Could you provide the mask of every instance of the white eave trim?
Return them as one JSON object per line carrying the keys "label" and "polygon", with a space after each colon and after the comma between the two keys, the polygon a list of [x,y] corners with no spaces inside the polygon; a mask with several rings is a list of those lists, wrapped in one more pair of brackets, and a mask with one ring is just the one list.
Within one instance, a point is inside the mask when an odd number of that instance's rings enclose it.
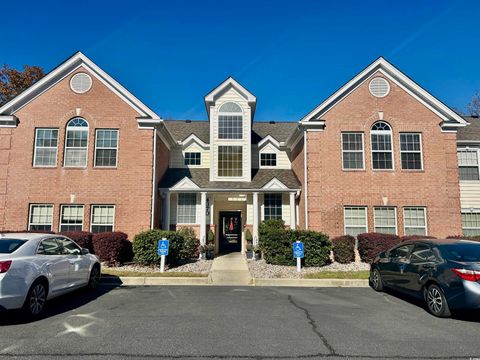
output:
{"label": "white eave trim", "polygon": [[262,188],[256,189],[229,189],[209,188],[187,189],[180,189],[172,187],[170,188],[159,188],[160,193],[161,192],[169,191],[174,192],[205,192],[209,193],[213,192],[224,193],[239,193],[237,192],[246,193],[259,192],[263,193],[280,192],[278,193],[297,192],[297,193],[302,190],[299,188],[272,189],[266,189]]}
{"label": "white eave trim", "polygon": [[269,142],[276,146],[278,148],[279,148],[286,145],[285,144],[283,141],[282,143],[278,142],[275,138],[270,135],[268,135],[265,137],[260,141],[257,144],[259,148],[263,146],[265,144]]}
{"label": "white eave trim", "polygon": [[0,128],[16,128],[18,124],[18,118],[14,115],[0,115]]}
{"label": "white eave trim", "polygon": [[206,103],[215,103],[215,96],[228,86],[231,86],[241,93],[249,103],[256,103],[256,97],[251,93],[237,81],[231,76],[224,81],[204,97]]}
{"label": "white eave trim", "polygon": [[192,141],[204,148],[209,148],[210,145],[206,143],[199,138],[194,134],[192,134],[188,136],[188,137],[181,141],[178,141],[177,144],[180,145],[184,146],[188,144],[188,143]]}

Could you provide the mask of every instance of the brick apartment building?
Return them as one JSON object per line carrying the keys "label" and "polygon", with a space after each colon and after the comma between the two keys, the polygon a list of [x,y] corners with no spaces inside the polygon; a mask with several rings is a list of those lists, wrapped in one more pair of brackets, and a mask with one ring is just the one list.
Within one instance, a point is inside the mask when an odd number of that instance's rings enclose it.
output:
{"label": "brick apartment building", "polygon": [[323,231],[332,236],[370,231],[445,236],[462,232],[459,178],[457,160],[457,128],[467,133],[467,122],[382,58],[378,59],[302,119],[295,122],[255,122],[256,96],[232,78],[227,79],[205,96],[207,121],[164,121],[84,55],[78,52],[26,91],[0,108],[0,229],[124,231],[131,237],[142,230],[157,227],[173,229],[188,225],[195,229],[203,244],[209,228],[215,232],[216,251],[240,251],[245,249],[245,229],[249,228],[257,242],[259,224],[262,220],[280,218],[289,226]]}

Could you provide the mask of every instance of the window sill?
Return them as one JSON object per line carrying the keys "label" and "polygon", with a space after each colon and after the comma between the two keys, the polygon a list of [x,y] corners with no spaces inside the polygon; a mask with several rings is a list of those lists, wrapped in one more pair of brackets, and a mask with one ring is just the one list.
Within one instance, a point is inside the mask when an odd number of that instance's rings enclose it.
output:
{"label": "window sill", "polygon": [[397,170],[393,169],[372,169],[372,172],[394,172]]}
{"label": "window sill", "polygon": [[366,172],[366,169],[343,169],[342,167],[342,171],[347,172]]}
{"label": "window sill", "polygon": [[401,169],[401,172],[412,173],[423,173],[426,171],[423,169]]}
{"label": "window sill", "polygon": [[32,168],[37,169],[55,169],[59,167],[57,166],[32,166]]}
{"label": "window sill", "polygon": [[85,170],[89,168],[87,167],[74,167],[64,166],[61,168],[69,170]]}
{"label": "window sill", "polygon": [[98,166],[94,166],[93,169],[96,170],[115,170],[119,168],[117,166],[113,167],[114,166],[110,167],[106,166],[104,167]]}

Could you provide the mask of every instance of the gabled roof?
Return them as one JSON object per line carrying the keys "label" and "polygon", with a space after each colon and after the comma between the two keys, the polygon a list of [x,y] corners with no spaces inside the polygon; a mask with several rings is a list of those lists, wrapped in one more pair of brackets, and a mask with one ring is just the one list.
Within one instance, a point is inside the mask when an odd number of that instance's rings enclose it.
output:
{"label": "gabled roof", "polygon": [[390,80],[394,82],[439,116],[443,120],[442,127],[447,128],[465,127],[468,123],[459,115],[433,96],[381,56],[368,66],[351,80],[301,119],[301,123],[306,125],[310,122],[322,120],[323,115],[341,101],[355,89],[376,73],[380,72]]}
{"label": "gabled roof", "polygon": [[12,115],[24,106],[80,67],[84,67],[94,76],[139,113],[139,117],[144,122],[158,123],[161,120],[159,116],[103,70],[81,52],[77,52],[50,72],[45,76],[26,90],[5,104],[0,109],[0,115]]}
{"label": "gabled roof", "polygon": [[463,118],[471,125],[458,129],[457,137],[457,141],[462,142],[476,142],[480,143],[480,118],[471,116],[467,117],[467,116]]}
{"label": "gabled roof", "polygon": [[217,99],[220,96],[230,89],[230,88],[234,88],[240,95],[244,97],[247,102],[248,102],[252,109],[252,119],[255,112],[256,104],[256,97],[231,76],[229,76],[226,80],[216,87],[205,96],[204,99],[208,115],[210,110],[210,105],[214,103]]}

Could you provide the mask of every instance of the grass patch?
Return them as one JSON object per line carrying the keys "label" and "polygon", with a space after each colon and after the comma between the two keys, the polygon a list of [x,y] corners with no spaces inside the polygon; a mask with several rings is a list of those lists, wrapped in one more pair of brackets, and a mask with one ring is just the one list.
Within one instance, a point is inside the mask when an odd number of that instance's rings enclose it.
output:
{"label": "grass patch", "polygon": [[311,273],[305,274],[304,278],[309,279],[369,279],[369,270],[364,271],[330,271]]}
{"label": "grass patch", "polygon": [[207,277],[207,274],[196,273],[188,272],[163,272],[165,273],[157,272],[142,272],[123,270],[117,270],[105,268],[102,271],[102,276],[106,276],[129,277]]}

